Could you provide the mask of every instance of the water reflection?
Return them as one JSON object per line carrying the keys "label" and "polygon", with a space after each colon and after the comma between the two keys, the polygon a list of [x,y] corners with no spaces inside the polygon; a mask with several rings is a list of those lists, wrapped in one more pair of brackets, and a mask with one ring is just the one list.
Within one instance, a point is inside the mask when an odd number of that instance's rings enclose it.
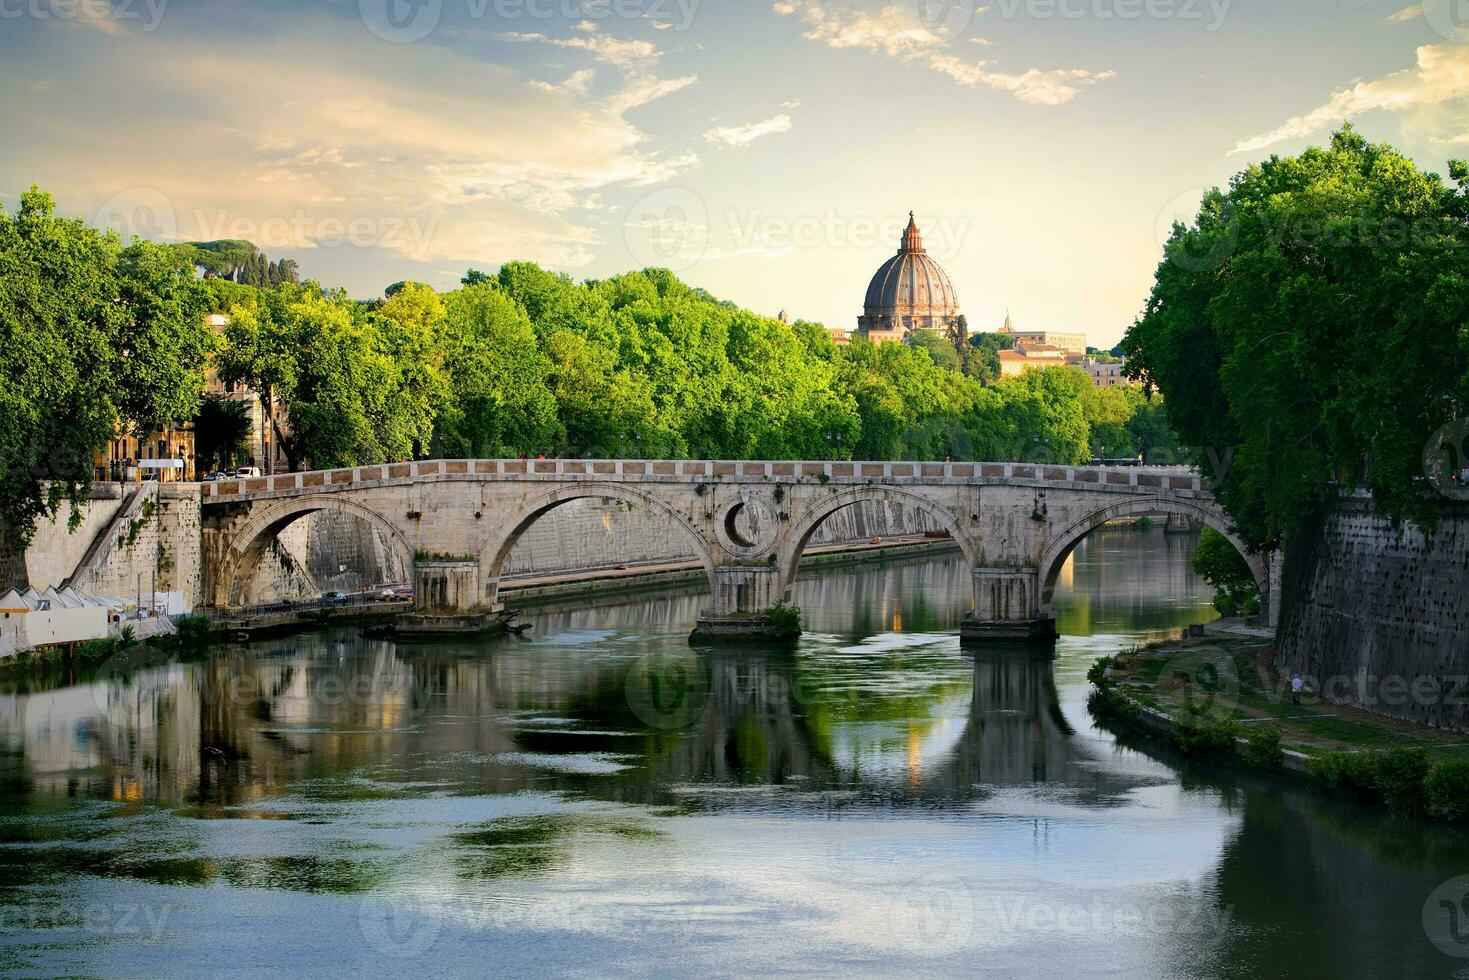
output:
{"label": "water reflection", "polygon": [[[230,649],[203,662],[147,667],[111,665],[86,682],[0,697],[0,969],[93,973],[179,973],[231,951],[264,972],[481,972],[489,955],[498,970],[688,972],[908,969],[1128,975],[1373,975],[1396,963],[1443,970],[1417,923],[1424,896],[1465,864],[1462,840],[1396,831],[1379,817],[1226,775],[1180,771],[1095,729],[1085,709],[1085,669],[1096,656],[1211,615],[1181,539],[1106,530],[1079,548],[1058,599],[1063,636],[1055,658],[965,654],[953,633],[967,605],[968,571],[950,559],[806,575],[798,594],[811,632],[795,650],[690,650],[685,637],[705,598],[696,594],[532,612],[534,638],[481,644],[402,646],[344,631]],[[135,904],[169,916],[153,942],[122,931],[65,927],[78,907],[111,912]]]}

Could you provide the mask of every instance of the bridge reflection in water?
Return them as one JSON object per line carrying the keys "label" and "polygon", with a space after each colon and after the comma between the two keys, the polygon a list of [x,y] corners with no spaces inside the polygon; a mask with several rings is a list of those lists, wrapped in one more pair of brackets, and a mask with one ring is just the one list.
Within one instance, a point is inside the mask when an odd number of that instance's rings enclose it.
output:
{"label": "bridge reflection in water", "polygon": [[[122,936],[0,930],[0,971],[15,948],[38,973],[185,973],[243,924],[275,942],[249,945],[250,962],[275,972],[326,973],[382,967],[383,945],[356,910],[378,895],[408,901],[438,940],[404,965],[419,973],[464,972],[463,949],[485,950],[504,971],[583,972],[590,942],[633,972],[722,972],[734,955],[748,972],[834,972],[857,962],[893,974],[919,956],[938,973],[956,973],[982,955],[999,972],[1095,975],[1101,948],[1111,975],[1380,975],[1390,963],[1415,976],[1444,965],[1425,944],[1416,918],[1425,896],[1469,859],[1463,840],[1391,831],[1389,822],[1270,787],[1199,782],[1095,729],[1084,707],[1086,668],[1095,656],[1208,616],[1206,589],[1187,571],[1186,542],[1104,531],[1077,552],[1058,659],[964,653],[954,632],[966,606],[962,562],[945,560],[827,572],[799,583],[810,632],[795,650],[693,650],[685,636],[705,597],[677,594],[557,612],[527,610],[535,638],[482,645],[399,646],[344,631],[230,649],[203,662],[137,669],[114,663],[89,682],[0,692],[0,910],[42,917],[61,909],[158,901],[158,884],[181,924],[151,946]],[[1180,928],[1095,928],[1096,908],[1205,914]],[[1084,912],[1079,931],[1028,924],[1033,910]],[[911,918],[930,903],[971,913],[947,924]]]}
{"label": "bridge reflection in water", "polygon": [[[1077,739],[1059,709],[1050,658],[962,652],[953,633],[967,608],[967,570],[959,560],[935,560],[814,575],[800,586],[809,631],[798,651],[689,649],[684,634],[707,598],[697,591],[526,613],[537,625],[532,641],[402,646],[345,631],[235,647],[204,662],[153,668],[108,664],[88,683],[25,694],[0,694],[0,731],[24,760],[25,789],[38,795],[73,794],[124,800],[235,806],[262,799],[315,774],[368,767],[393,771],[403,779],[442,778],[466,790],[497,792],[554,788],[649,802],[689,801],[704,783],[800,788],[815,805],[833,805],[808,794],[831,789],[856,800],[969,800],[984,787],[1062,778],[1098,800],[1126,791],[1129,783],[1083,762],[1094,747]],[[599,755],[617,759],[616,765],[583,762]]]}

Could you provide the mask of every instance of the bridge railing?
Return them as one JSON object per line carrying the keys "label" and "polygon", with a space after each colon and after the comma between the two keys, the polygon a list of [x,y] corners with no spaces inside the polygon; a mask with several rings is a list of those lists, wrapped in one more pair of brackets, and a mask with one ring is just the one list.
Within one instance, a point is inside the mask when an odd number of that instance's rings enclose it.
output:
{"label": "bridge railing", "polygon": [[1039,463],[860,461],[775,461],[515,459],[511,460],[428,460],[215,481],[202,484],[206,499],[217,500],[273,493],[294,493],[415,480],[621,480],[631,478],[644,482],[811,479],[849,484],[879,481],[886,483],[959,483],[1026,482],[1198,492],[1209,489],[1199,472],[1181,467],[1121,467],[1061,466]]}

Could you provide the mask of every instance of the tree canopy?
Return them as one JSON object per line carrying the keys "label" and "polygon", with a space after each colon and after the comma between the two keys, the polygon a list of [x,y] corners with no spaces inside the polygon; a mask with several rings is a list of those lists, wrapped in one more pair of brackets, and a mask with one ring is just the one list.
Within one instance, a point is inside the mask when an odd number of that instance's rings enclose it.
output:
{"label": "tree canopy", "polygon": [[34,187],[22,196],[14,216],[0,210],[0,461],[0,517],[13,545],[26,543],[38,518],[54,514],[63,503],[85,501],[91,483],[93,454],[125,428],[141,435],[191,419],[200,407],[205,359],[214,345],[203,321],[209,298],[190,266],[167,248],[141,242],[124,247],[115,234],[99,232],[77,220],[57,217],[51,196]]}
{"label": "tree canopy", "polygon": [[1469,361],[1465,165],[1451,165],[1452,188],[1387,145],[1371,145],[1348,126],[1334,136],[1329,147],[1309,149],[1297,157],[1273,157],[1234,176],[1229,189],[1208,192],[1192,225],[1175,225],[1147,307],[1123,340],[1130,373],[1166,395],[1169,418],[1185,443],[1206,448],[1201,456],[1218,494],[1251,548],[1275,548],[1302,528],[1337,486],[1369,488],[1381,512],[1396,518],[1431,519],[1431,490],[1421,479],[1424,444],[1435,430],[1464,411],[1469,389]]}

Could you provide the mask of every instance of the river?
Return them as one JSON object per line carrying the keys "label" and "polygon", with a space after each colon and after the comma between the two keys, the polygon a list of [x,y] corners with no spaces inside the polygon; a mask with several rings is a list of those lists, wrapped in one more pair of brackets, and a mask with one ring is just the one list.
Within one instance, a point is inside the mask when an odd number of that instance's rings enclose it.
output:
{"label": "river", "polygon": [[226,648],[203,660],[159,666],[110,663],[82,683],[0,689],[0,971],[12,975],[194,976],[233,973],[262,976],[499,974],[712,976],[797,974],[1193,977],[1449,976],[1466,965],[1428,942],[1421,917],[1437,886],[1469,869],[1465,835],[1317,798],[1274,781],[1203,769],[1123,745],[1090,718],[1085,670],[1097,658],[1210,617],[1207,588],[1188,570],[1189,538],[1107,528],[1081,544],[1056,593],[1061,636],[1054,658],[965,654],[955,634],[968,585],[962,563],[950,557],[809,573],[797,586],[808,632],[795,650],[692,651],[685,640],[704,597],[679,592],[531,612],[531,635],[479,644],[398,645],[341,631]]}

